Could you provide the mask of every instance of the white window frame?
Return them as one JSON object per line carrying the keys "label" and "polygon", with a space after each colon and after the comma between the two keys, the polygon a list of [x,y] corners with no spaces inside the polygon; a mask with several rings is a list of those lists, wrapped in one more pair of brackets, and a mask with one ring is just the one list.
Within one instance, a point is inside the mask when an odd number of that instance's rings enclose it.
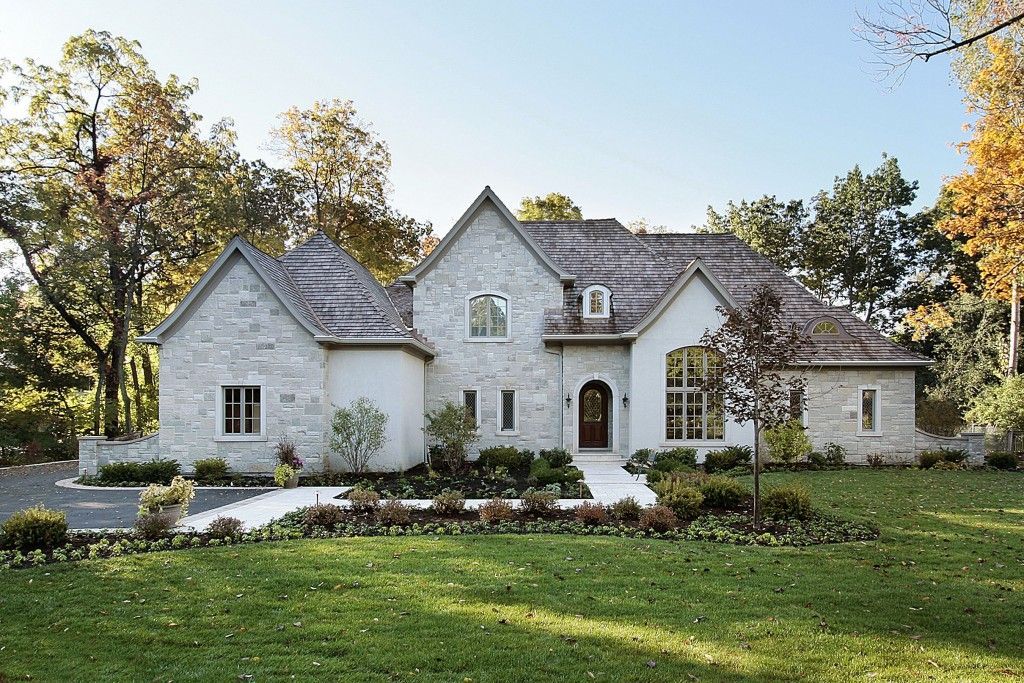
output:
{"label": "white window frame", "polygon": [[[586,319],[606,319],[610,317],[611,301],[611,293],[609,289],[602,285],[591,285],[584,289],[583,294],[583,317]],[[592,312],[590,306],[591,293],[596,291],[602,293],[604,300],[604,312],[596,314]]]}
{"label": "white window frame", "polygon": [[[267,441],[268,398],[265,384],[261,382],[242,381],[238,382],[222,382],[217,385],[217,395],[215,401],[215,419],[216,419],[214,440],[225,442],[252,442]],[[224,432],[224,389],[233,387],[250,388],[260,388],[260,432],[251,434],[229,434]]]}
{"label": "white window frame", "polygon": [[[496,415],[495,434],[498,436],[518,436],[520,432],[520,415],[519,390],[513,387],[499,387],[496,391]],[[513,430],[502,430],[502,426],[504,421],[503,408],[502,393],[508,391],[513,392]]]}
{"label": "white window frame", "polygon": [[[661,446],[672,447],[684,444],[699,447],[703,444],[718,447],[726,441],[726,432],[728,425],[728,417],[724,410],[724,397],[723,395],[722,437],[711,438],[707,437],[708,427],[708,413],[711,403],[706,392],[702,392],[693,387],[685,387],[685,378],[683,387],[668,387],[668,360],[669,354],[680,350],[684,351],[684,379],[685,377],[685,352],[689,349],[700,349],[706,353],[710,350],[697,344],[673,348],[662,354],[662,369],[661,380],[662,384],[661,437]],[[684,434],[683,438],[669,438],[667,431],[668,410],[668,396],[673,393],[679,393],[684,395],[684,417],[686,408],[685,399],[686,394],[703,395],[703,430],[704,436],[700,438],[687,438],[685,434],[686,427],[683,428]],[[702,361],[705,371],[707,367],[707,358],[705,354]]]}
{"label": "white window frame", "polygon": [[[512,335],[512,307],[511,298],[508,294],[498,291],[488,290],[470,293],[465,299],[465,318],[464,335],[465,341],[477,343],[499,343],[511,341]],[[506,334],[502,337],[475,337],[471,335],[471,301],[482,296],[491,296],[498,297],[504,300],[506,304]]]}
{"label": "white window frame", "polygon": [[465,406],[465,393],[471,391],[476,392],[475,405],[475,421],[477,430],[479,431],[482,425],[481,404],[481,392],[479,388],[474,386],[464,386],[466,387],[461,387],[459,393],[460,405]]}
{"label": "white window frame", "polygon": [[[809,400],[806,388],[800,390],[802,397],[802,404],[800,422],[802,427],[807,428],[808,426],[808,420]],[[792,390],[790,390],[791,394]]]}
{"label": "white window frame", "polygon": [[[882,394],[881,387],[877,385],[862,385],[858,387],[856,399],[856,409],[857,431],[858,436],[875,437],[883,435],[882,424]],[[873,416],[874,430],[863,430],[863,393],[867,390],[874,390]]]}

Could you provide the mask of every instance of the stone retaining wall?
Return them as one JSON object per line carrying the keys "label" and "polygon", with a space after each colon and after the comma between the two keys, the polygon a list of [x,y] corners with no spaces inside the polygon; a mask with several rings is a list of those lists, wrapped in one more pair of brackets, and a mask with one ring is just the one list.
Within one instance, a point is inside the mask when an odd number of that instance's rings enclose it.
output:
{"label": "stone retaining wall", "polygon": [[159,458],[159,440],[157,432],[134,440],[110,440],[102,436],[79,436],[79,473],[95,475],[100,466],[114,462],[145,462]]}
{"label": "stone retaining wall", "polygon": [[919,455],[922,451],[942,448],[965,450],[968,454],[968,461],[974,464],[983,464],[985,454],[985,434],[981,432],[965,432],[952,437],[933,434],[920,429],[916,429],[915,440],[915,455]]}

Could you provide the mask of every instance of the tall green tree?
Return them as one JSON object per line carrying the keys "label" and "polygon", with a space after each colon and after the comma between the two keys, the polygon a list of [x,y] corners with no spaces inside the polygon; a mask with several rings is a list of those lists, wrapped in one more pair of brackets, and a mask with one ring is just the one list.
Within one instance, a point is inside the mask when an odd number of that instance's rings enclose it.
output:
{"label": "tall green tree", "polygon": [[308,109],[293,107],[279,116],[279,124],[272,132],[272,149],[287,162],[297,181],[300,199],[305,203],[311,228],[322,230],[349,251],[383,282],[387,282],[408,269],[420,256],[422,239],[431,233],[431,225],[400,213],[390,203],[391,185],[390,181],[391,155],[386,144],[358,114],[352,101],[334,99],[330,101],[317,101]]}
{"label": "tall green tree", "polygon": [[737,204],[731,201],[725,207],[721,214],[709,205],[705,225],[697,230],[703,233],[732,233],[787,272],[793,269],[798,260],[800,239],[808,215],[802,200],[779,201],[774,195],[765,195],[760,198],[749,202],[744,200]]}
{"label": "tall green tree", "polygon": [[800,280],[823,300],[831,304],[846,304],[868,322],[883,328],[889,321],[892,307],[903,281],[912,271],[915,239],[922,216],[909,214],[909,208],[916,197],[917,182],[904,179],[896,159],[884,156],[881,165],[866,175],[856,166],[843,177],[836,177],[832,190],[820,192],[813,200],[814,216],[804,235],[801,245]]}
{"label": "tall green tree", "polygon": [[[212,191],[229,155],[230,139],[218,125],[210,138],[200,134],[198,117],[188,106],[197,85],[171,76],[161,81],[145,61],[138,43],[103,32],[89,31],[68,40],[55,67],[31,61],[7,69],[14,84],[0,96],[11,99],[18,114],[0,120],[0,232],[14,241],[41,297],[49,304],[92,354],[99,387],[95,427],[112,436],[134,428],[126,371],[130,343],[138,316],[149,308],[145,288],[150,281],[173,282],[172,272],[207,255],[223,242],[226,226],[209,219],[216,214]],[[148,382],[155,382],[148,352],[138,350],[148,368]]]}
{"label": "tall green tree", "polygon": [[518,220],[529,221],[582,220],[582,210],[566,195],[556,192],[552,192],[543,197],[539,196],[522,198],[517,214]]}

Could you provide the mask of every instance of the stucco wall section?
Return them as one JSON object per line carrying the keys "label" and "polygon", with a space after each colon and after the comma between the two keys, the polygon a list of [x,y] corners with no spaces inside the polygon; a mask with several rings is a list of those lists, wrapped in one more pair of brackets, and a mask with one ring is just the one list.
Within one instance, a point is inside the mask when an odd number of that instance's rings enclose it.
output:
{"label": "stucco wall section", "polygon": [[[160,347],[160,457],[179,460],[186,472],[198,458],[223,457],[235,472],[270,472],[275,464],[272,446],[283,437],[295,442],[308,470],[321,469],[325,442],[325,385],[326,351],[303,329],[250,266],[237,255],[213,289]],[[263,385],[263,416],[266,436],[260,441],[229,441],[218,438],[217,405],[223,384]]]}
{"label": "stucco wall section", "polygon": [[[480,391],[481,437],[474,450],[494,445],[512,445],[534,449],[558,446],[561,441],[558,355],[546,352],[541,339],[544,309],[561,307],[562,286],[557,276],[542,264],[508,222],[490,204],[485,202],[461,235],[413,289],[414,324],[436,346],[436,358],[426,366],[426,410],[435,410],[447,399],[458,402],[463,388],[475,388]],[[510,342],[467,341],[465,303],[470,294],[493,290],[509,296]],[[520,429],[513,435],[498,433],[498,390],[504,388],[517,390]]]}
{"label": "stucco wall section", "polygon": [[[609,450],[624,457],[629,455],[629,434],[630,412],[629,407],[623,405],[622,397],[630,392],[630,354],[628,345],[566,345],[563,350],[563,386],[561,406],[563,411],[563,446],[574,453],[579,452],[577,423],[579,417],[580,391],[586,382],[593,379],[604,381],[611,390],[609,442]],[[563,397],[571,393],[573,404],[567,408]]]}
{"label": "stucco wall section", "polygon": [[682,289],[671,303],[662,313],[637,339],[632,346],[632,372],[630,396],[630,452],[643,448],[661,449],[679,446],[692,447],[698,449],[698,459],[702,461],[707,452],[728,445],[753,445],[753,430],[750,424],[741,425],[727,419],[725,425],[725,438],[721,440],[666,440],[665,421],[665,382],[666,354],[681,347],[698,346],[705,330],[718,328],[722,321],[716,307],[724,303],[711,284],[702,274],[698,274]]}
{"label": "stucco wall section", "polygon": [[[873,368],[837,367],[812,369],[804,373],[807,383],[807,432],[815,448],[820,450],[830,441],[846,447],[848,461],[856,463],[865,462],[869,454],[881,454],[894,463],[913,461],[915,444],[915,370],[902,368]],[[880,433],[873,435],[859,434],[860,414],[860,387],[877,386],[880,391]]]}
{"label": "stucco wall section", "polygon": [[[423,398],[424,364],[422,359],[396,348],[341,348],[328,351],[328,373],[329,421],[335,406],[342,407],[361,397],[366,397],[389,416],[386,433],[387,441],[382,451],[370,464],[370,469],[389,471],[407,469],[423,462]],[[331,470],[343,470],[347,467],[338,456],[330,455]]]}

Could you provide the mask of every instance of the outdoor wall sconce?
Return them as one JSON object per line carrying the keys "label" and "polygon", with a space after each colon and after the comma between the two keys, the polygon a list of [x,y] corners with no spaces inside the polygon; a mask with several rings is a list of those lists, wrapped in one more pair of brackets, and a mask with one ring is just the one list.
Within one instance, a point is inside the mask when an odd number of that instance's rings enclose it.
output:
{"label": "outdoor wall sconce", "polygon": [[567,394],[566,399],[565,397],[566,408],[570,407],[572,402],[572,398],[571,394]]}
{"label": "outdoor wall sconce", "polygon": [[624,394],[622,398],[622,402],[624,407],[628,407],[629,403],[629,398],[628,394]]}

